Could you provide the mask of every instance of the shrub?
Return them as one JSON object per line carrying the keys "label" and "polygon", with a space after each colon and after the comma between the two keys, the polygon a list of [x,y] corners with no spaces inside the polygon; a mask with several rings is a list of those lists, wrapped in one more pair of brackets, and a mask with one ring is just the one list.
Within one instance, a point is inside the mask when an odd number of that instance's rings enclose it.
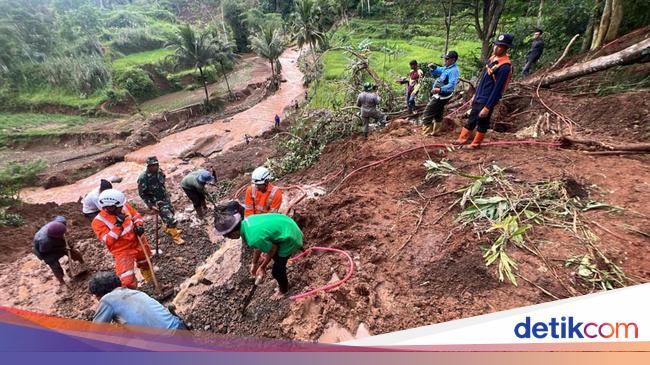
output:
{"label": "shrub", "polygon": [[324,111],[316,113],[313,117],[299,119],[291,126],[290,133],[295,136],[278,144],[277,156],[282,156],[269,161],[268,165],[273,171],[275,177],[280,177],[289,173],[309,167],[317,161],[327,144],[339,139],[347,137],[358,131],[359,119],[350,112],[339,112]]}
{"label": "shrub", "polygon": [[154,84],[147,72],[139,68],[129,68],[115,76],[115,82],[117,87],[125,89],[135,98],[139,100],[145,100],[155,95],[155,89]]}
{"label": "shrub", "polygon": [[129,91],[123,89],[119,89],[117,90],[108,90],[106,93],[107,98],[107,102],[109,106],[113,106],[121,104],[130,101],[131,97],[129,95]]}
{"label": "shrub", "polygon": [[9,213],[6,212],[6,209],[0,209],[0,226],[8,226],[15,227],[19,226],[23,224],[23,219],[19,214]]}
{"label": "shrub", "polygon": [[121,10],[113,15],[107,20],[106,25],[107,27],[118,28],[134,28],[139,27],[145,24],[145,19],[142,15],[125,10]]}
{"label": "shrub", "polygon": [[161,38],[153,36],[148,30],[141,28],[122,28],[112,38],[111,47],[124,54],[128,54],[161,48],[164,45],[165,41]]}
{"label": "shrub", "polygon": [[9,202],[18,199],[18,193],[21,188],[25,186],[34,185],[37,181],[37,175],[44,170],[46,166],[46,162],[42,160],[36,160],[26,163],[12,162],[0,170],[0,205],[5,205]]}

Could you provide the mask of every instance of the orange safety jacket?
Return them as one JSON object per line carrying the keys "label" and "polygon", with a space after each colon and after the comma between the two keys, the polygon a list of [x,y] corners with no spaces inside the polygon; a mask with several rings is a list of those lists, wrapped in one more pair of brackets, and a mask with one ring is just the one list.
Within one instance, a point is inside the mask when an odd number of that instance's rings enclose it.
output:
{"label": "orange safety jacket", "polygon": [[126,216],[121,228],[116,225],[117,217],[108,213],[102,208],[99,214],[92,221],[92,228],[99,240],[106,244],[110,252],[115,255],[128,250],[139,249],[139,243],[135,231],[135,226],[144,224],[142,218],[134,208],[127,203],[125,203],[122,209],[122,213]]}
{"label": "orange safety jacket", "polygon": [[260,192],[254,184],[248,187],[246,191],[244,205],[245,205],[244,218],[254,214],[267,213],[277,213],[282,203],[282,190],[274,186],[269,182],[265,193]]}
{"label": "orange safety jacket", "polygon": [[[492,78],[496,83],[496,78],[495,74],[497,69],[501,66],[506,64],[511,65],[511,61],[509,55],[505,55],[500,57],[493,55],[488,61],[485,67],[488,75],[492,77]],[[503,91],[507,88],[512,76],[512,66],[511,68],[506,81],[503,86]]]}

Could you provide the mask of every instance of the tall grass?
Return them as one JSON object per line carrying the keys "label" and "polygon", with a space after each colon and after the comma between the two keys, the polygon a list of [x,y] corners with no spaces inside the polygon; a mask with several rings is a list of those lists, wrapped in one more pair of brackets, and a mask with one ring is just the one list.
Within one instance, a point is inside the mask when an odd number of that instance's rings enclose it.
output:
{"label": "tall grass", "polygon": [[72,56],[57,56],[46,59],[42,64],[42,72],[46,82],[51,86],[80,91],[84,95],[89,95],[96,91],[105,87],[110,81],[110,76],[102,57],[97,55],[76,55]]}

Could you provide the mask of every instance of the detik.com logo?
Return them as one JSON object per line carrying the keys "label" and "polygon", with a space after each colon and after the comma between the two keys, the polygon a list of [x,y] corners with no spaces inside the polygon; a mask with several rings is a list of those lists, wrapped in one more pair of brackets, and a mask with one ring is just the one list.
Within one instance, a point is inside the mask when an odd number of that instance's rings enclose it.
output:
{"label": "detik.com logo", "polygon": [[604,322],[606,323],[584,322],[575,320],[573,316],[562,316],[559,321],[554,317],[547,322],[532,322],[530,317],[527,316],[524,321],[515,325],[514,330],[515,335],[519,338],[526,339],[532,338],[541,339],[549,337],[557,339],[576,338],[587,338],[592,339],[597,337],[606,339],[613,338],[619,339],[638,338],[638,326],[635,322],[623,323],[619,322],[613,323]]}

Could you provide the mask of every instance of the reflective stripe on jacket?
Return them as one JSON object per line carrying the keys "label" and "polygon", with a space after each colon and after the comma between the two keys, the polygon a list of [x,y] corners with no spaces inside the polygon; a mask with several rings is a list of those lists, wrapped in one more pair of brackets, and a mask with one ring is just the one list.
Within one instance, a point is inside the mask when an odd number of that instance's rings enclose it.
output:
{"label": "reflective stripe on jacket", "polygon": [[106,244],[111,253],[121,252],[122,251],[139,247],[136,234],[134,230],[135,225],[143,225],[142,217],[138,214],[136,210],[127,203],[125,203],[122,212],[125,216],[125,220],[120,228],[116,225],[117,217],[108,213],[103,208],[100,212],[92,221],[92,228],[99,240]]}
{"label": "reflective stripe on jacket", "polygon": [[266,192],[260,192],[254,184],[247,188],[244,203],[245,207],[244,218],[254,214],[267,213],[277,213],[282,203],[282,190],[269,183]]}

